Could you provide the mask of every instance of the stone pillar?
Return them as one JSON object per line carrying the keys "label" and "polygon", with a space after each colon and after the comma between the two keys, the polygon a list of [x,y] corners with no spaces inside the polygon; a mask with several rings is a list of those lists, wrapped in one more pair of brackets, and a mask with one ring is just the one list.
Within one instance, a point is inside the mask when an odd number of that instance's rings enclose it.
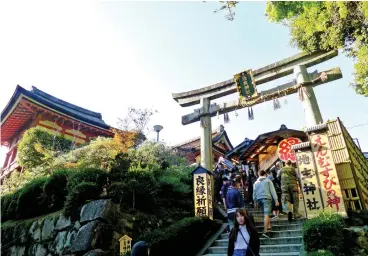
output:
{"label": "stone pillar", "polygon": [[212,148],[212,135],[211,118],[209,114],[210,100],[207,98],[202,98],[201,100],[201,104],[204,116],[201,117],[201,166],[205,168],[211,172],[213,171],[213,166],[212,161],[213,163]]}
{"label": "stone pillar", "polygon": [[[315,94],[312,86],[306,86],[305,89],[306,87],[307,95],[303,90],[303,96],[304,100],[302,102],[307,126],[313,126],[323,122],[323,121],[319,108]],[[303,64],[294,68],[294,75],[296,80],[298,84],[301,83],[310,81],[310,78],[306,68]]]}

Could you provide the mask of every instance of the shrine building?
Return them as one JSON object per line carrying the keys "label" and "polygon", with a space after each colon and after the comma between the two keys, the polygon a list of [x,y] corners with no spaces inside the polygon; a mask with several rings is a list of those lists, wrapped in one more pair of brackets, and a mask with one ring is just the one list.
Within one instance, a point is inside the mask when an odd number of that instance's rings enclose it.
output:
{"label": "shrine building", "polygon": [[78,145],[86,143],[97,136],[113,137],[114,133],[112,132],[111,127],[104,122],[100,113],[94,112],[75,105],[62,100],[44,92],[34,87],[29,91],[18,85],[13,95],[8,103],[1,113],[1,146],[7,147],[8,149],[1,171],[1,180],[8,175],[14,170],[19,170],[22,168],[17,163],[17,145],[24,132],[29,128],[39,126],[46,128],[57,134],[62,134],[64,138],[70,139],[74,145]]}
{"label": "shrine building", "polygon": [[[214,160],[213,158],[213,163],[217,163],[219,159],[225,155],[229,151],[233,149],[233,147],[224,128],[221,124],[218,129],[212,132],[212,148],[213,154]],[[200,162],[200,137],[198,137],[174,146],[173,150],[179,155],[186,158],[192,164]]]}

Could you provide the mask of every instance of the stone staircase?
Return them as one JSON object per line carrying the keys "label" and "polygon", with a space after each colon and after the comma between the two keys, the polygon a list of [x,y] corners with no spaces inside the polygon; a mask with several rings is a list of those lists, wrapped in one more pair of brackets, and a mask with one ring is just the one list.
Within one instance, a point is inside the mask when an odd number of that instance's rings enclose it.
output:
{"label": "stone staircase", "polygon": [[[271,220],[271,228],[272,226],[271,238],[266,238],[262,236],[263,230],[263,214],[260,209],[247,209],[254,217],[256,223],[256,227],[260,235],[260,240],[261,244],[260,251],[260,256],[299,256],[302,245],[302,228],[303,220],[294,220],[289,222],[286,215],[281,216],[276,220]],[[205,256],[227,256],[228,240],[228,234],[225,232],[218,236],[216,241],[206,250]]]}

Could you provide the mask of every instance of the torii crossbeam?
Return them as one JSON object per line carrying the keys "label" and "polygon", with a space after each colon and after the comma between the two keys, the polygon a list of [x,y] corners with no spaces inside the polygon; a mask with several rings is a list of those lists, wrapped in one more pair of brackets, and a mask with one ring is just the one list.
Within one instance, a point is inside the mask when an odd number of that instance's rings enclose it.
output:
{"label": "torii crossbeam", "polygon": [[313,87],[333,81],[342,78],[342,74],[339,67],[320,72],[307,73],[307,68],[321,63],[337,56],[338,50],[326,52],[318,52],[310,54],[299,54],[271,64],[253,71],[253,75],[256,85],[259,85],[294,73],[295,79],[285,84],[280,85],[268,90],[260,91],[254,96],[246,100],[240,100],[224,103],[220,105],[216,104],[210,105],[210,100],[216,99],[238,92],[233,78],[213,85],[190,91],[179,93],[173,93],[171,97],[184,107],[195,105],[201,103],[201,108],[197,109],[193,112],[182,117],[182,124],[185,125],[199,121],[201,121],[202,132],[201,137],[201,165],[212,172],[212,163],[211,124],[211,117],[216,115],[233,111],[239,109],[256,105],[277,98],[298,92],[298,88],[306,88],[300,91],[303,99],[303,104],[307,125],[311,126],[323,122],[314,92]]}

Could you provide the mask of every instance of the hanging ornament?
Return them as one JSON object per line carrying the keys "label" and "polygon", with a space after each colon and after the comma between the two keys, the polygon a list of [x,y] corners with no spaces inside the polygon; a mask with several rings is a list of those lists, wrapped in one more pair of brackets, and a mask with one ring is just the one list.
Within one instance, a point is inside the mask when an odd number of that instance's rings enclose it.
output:
{"label": "hanging ornament", "polygon": [[287,95],[285,91],[284,105],[285,104],[286,106],[288,102],[286,97]]}
{"label": "hanging ornament", "polygon": [[224,123],[229,123],[230,121],[228,113],[224,113]]}
{"label": "hanging ornament", "polygon": [[200,122],[201,129],[202,128],[206,128],[207,126],[206,122],[204,117],[201,117]]}
{"label": "hanging ornament", "polygon": [[220,116],[219,118],[219,112],[218,110],[216,115],[218,120],[219,120]]}
{"label": "hanging ornament", "polygon": [[301,86],[298,90],[298,97],[300,101],[304,101],[304,96],[306,95],[309,99],[310,95],[307,91],[305,87]]}
{"label": "hanging ornament", "polygon": [[273,104],[274,110],[278,110],[277,109],[281,108],[280,102],[279,102],[278,98],[273,98]]}
{"label": "hanging ornament", "polygon": [[248,107],[248,119],[250,120],[254,120],[254,116],[252,107]]}
{"label": "hanging ornament", "polygon": [[238,114],[235,108],[235,116],[238,117]]}

